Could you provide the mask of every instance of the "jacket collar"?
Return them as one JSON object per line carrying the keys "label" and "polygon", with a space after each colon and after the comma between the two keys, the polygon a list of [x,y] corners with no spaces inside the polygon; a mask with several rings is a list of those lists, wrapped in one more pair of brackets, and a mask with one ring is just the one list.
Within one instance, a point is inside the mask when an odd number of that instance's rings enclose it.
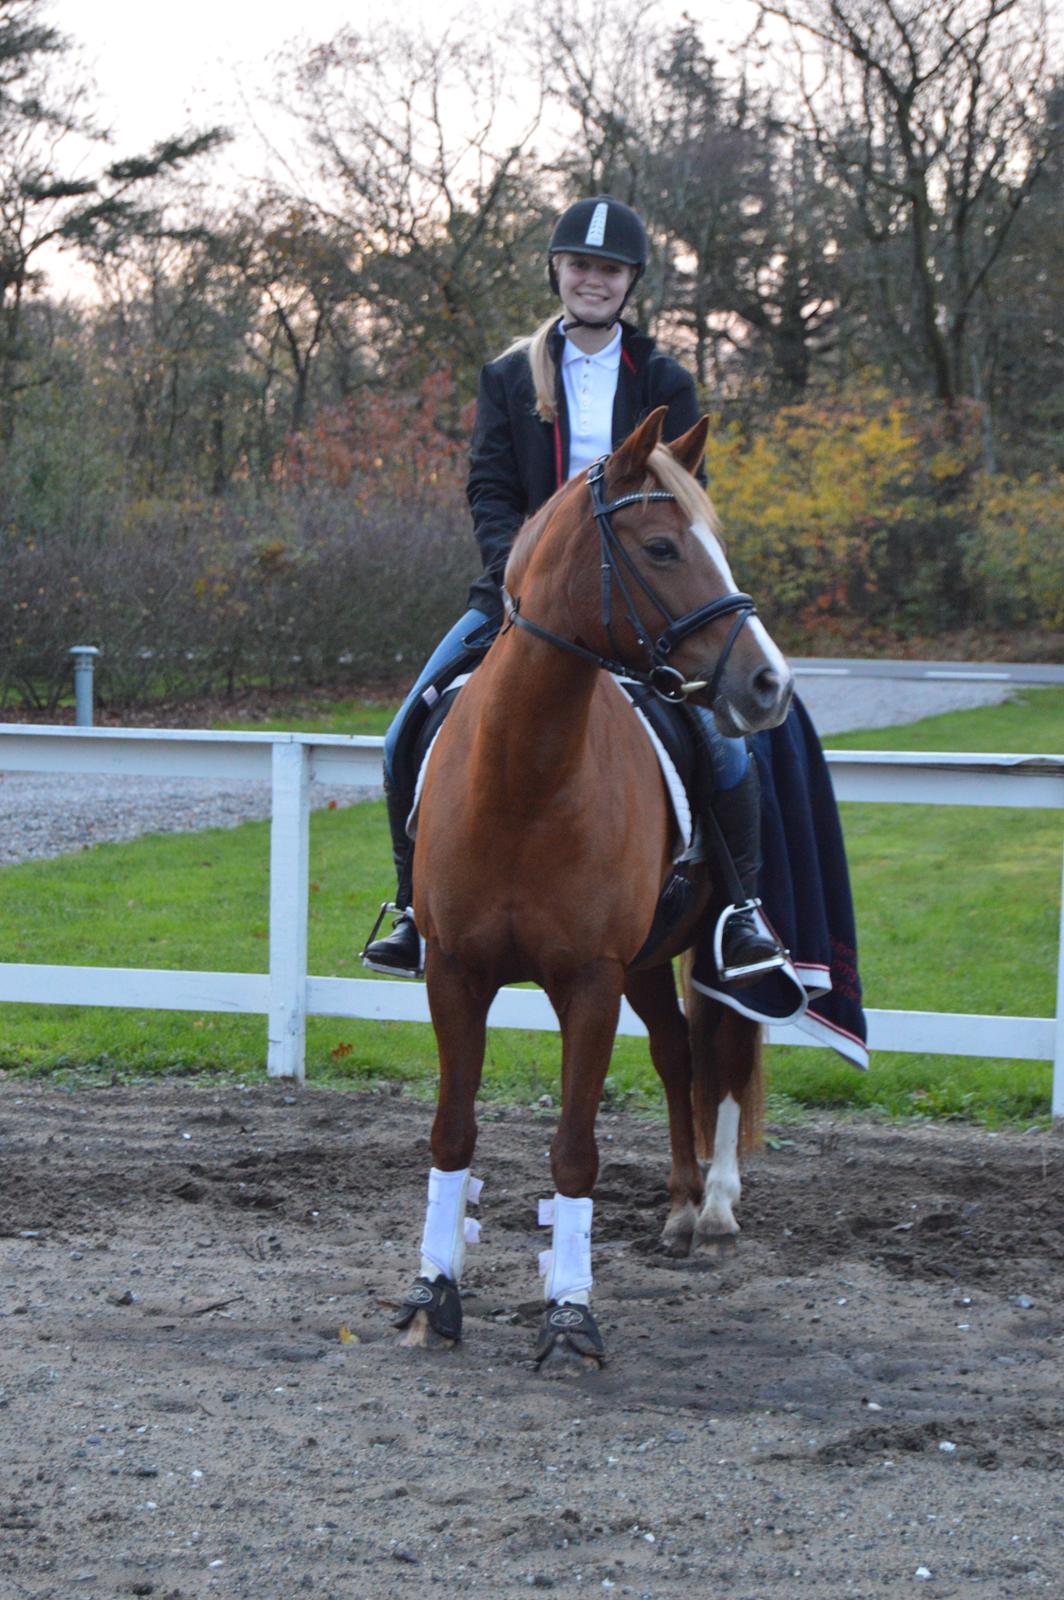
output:
{"label": "jacket collar", "polygon": [[[622,339],[622,351],[638,365],[655,347],[654,340],[640,331],[637,326],[623,318],[620,323]],[[564,346],[564,335],[560,329],[560,318],[552,329],[548,339],[548,349],[560,372],[562,350]]]}

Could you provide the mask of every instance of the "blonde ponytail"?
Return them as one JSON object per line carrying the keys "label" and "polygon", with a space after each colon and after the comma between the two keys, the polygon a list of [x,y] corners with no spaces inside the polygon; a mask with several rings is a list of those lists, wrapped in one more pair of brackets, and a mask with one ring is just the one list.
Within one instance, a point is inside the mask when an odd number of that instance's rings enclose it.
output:
{"label": "blonde ponytail", "polygon": [[555,388],[556,384],[556,366],[549,349],[550,336],[558,321],[558,315],[555,311],[543,321],[532,334],[515,340],[503,354],[509,354],[518,350],[526,351],[530,367],[536,399],[536,414],[545,422],[552,423],[556,416]]}

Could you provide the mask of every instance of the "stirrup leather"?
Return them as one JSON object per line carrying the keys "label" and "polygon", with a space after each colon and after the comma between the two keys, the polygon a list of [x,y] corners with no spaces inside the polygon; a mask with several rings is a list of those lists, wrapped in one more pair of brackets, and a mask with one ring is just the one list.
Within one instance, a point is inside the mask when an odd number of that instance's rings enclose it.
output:
{"label": "stirrup leather", "polygon": [[[777,940],[775,953],[753,962],[729,967],[725,965],[723,954],[723,940],[725,925],[733,915],[759,910],[763,902],[757,897],[726,905],[716,922],[713,938],[713,953],[720,981],[727,982],[776,970],[784,966],[789,958],[789,953]],[[775,941],[775,935],[769,930],[771,936]]]}

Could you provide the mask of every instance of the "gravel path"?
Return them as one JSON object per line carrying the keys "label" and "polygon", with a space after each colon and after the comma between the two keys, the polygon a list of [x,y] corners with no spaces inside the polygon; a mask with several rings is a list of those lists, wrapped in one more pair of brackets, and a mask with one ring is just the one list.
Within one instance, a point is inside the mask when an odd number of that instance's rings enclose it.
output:
{"label": "gravel path", "polygon": [[[0,865],[33,858],[55,857],[102,842],[124,841],[150,832],[187,832],[266,819],[270,813],[270,785],[256,782],[219,783],[201,779],[162,779],[97,775],[0,773]],[[939,683],[878,679],[801,677],[799,688],[803,699],[823,737],[852,729],[904,724],[930,715],[1003,701],[1014,692],[1008,685]],[[313,785],[312,806],[349,805],[379,795],[380,791]]]}

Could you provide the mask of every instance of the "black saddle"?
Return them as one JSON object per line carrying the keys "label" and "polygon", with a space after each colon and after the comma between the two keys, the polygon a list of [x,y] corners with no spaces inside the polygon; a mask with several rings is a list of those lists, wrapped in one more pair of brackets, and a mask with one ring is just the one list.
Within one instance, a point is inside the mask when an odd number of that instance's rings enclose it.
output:
{"label": "black saddle", "polygon": [[463,641],[464,649],[460,655],[435,675],[409,709],[393,757],[393,778],[397,792],[412,806],[418,776],[432,741],[454,702],[457,681],[466,677],[480,664],[495,634],[479,628]]}

